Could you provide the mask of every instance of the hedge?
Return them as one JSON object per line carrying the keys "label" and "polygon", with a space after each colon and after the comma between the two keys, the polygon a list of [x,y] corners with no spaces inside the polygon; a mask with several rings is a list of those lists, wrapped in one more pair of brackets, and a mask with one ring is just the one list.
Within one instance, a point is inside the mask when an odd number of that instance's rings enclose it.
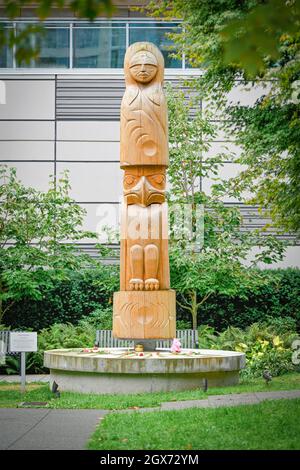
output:
{"label": "hedge", "polygon": [[86,270],[79,273],[75,273],[70,276],[68,280],[57,281],[54,287],[44,291],[42,300],[33,300],[25,298],[15,304],[4,317],[4,324],[13,328],[31,328],[35,330],[39,330],[57,323],[69,323],[76,324],[82,318],[88,315],[95,310],[101,305],[105,307],[112,304],[112,298],[113,292],[119,289],[119,277],[118,268],[114,266],[108,266],[104,269],[98,270]]}
{"label": "hedge", "polygon": [[[108,265],[105,269],[86,271],[72,275],[69,280],[59,282],[52,288],[44,292],[43,299],[39,301],[24,299],[14,305],[4,318],[4,323],[12,328],[31,328],[38,331],[55,323],[70,323],[75,324],[82,318],[88,315],[100,306],[105,308],[112,305],[112,294],[119,289],[119,282],[118,267]],[[279,276],[279,282],[264,286],[254,292],[249,292],[246,300],[238,297],[230,298],[219,295],[211,296],[203,306],[198,316],[198,324],[209,324],[219,331],[226,329],[229,325],[244,328],[258,321],[263,321],[268,317],[293,317],[297,322],[298,330],[300,326],[300,269],[287,269],[285,270],[276,270],[276,276]],[[189,314],[177,308],[177,318],[188,326]]]}
{"label": "hedge", "polygon": [[[202,307],[198,314],[198,324],[207,324],[212,326],[218,331],[223,331],[229,326],[235,326],[242,329],[254,323],[263,321],[270,317],[276,318],[281,317],[291,317],[295,319],[297,324],[297,329],[300,330],[300,269],[290,269],[269,270],[270,273],[279,278],[278,282],[263,286],[253,292],[249,292],[246,300],[237,296],[233,298],[219,295],[212,295]],[[186,314],[179,310],[177,314],[178,318],[187,319]]]}

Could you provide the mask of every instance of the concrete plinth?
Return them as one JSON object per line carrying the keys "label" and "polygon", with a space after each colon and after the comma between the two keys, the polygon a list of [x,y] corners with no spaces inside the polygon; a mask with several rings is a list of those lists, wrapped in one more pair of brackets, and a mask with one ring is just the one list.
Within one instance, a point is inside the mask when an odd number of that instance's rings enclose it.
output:
{"label": "concrete plinth", "polygon": [[111,348],[94,352],[85,352],[81,349],[70,349],[46,351],[44,357],[44,365],[50,369],[50,388],[55,379],[61,391],[73,391],[85,393],[110,394],[128,394],[150,392],[187,390],[201,388],[206,378],[209,387],[233,385],[238,383],[240,369],[245,367],[245,355],[239,352],[212,350],[184,350],[179,354],[173,354],[166,350],[161,350],[154,352],[145,352],[144,355],[139,355],[133,351],[120,348]]}

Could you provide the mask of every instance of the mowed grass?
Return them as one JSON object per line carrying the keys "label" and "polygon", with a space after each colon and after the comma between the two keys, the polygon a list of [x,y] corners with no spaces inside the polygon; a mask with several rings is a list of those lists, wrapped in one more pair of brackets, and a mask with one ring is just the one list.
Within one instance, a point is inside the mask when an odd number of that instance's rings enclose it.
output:
{"label": "mowed grass", "polygon": [[131,449],[162,450],[209,450],[213,449],[224,450],[239,449],[244,450],[248,449],[283,450],[300,449],[300,399],[289,400],[267,401],[260,404],[221,408],[188,409],[179,411],[173,411],[121,414],[111,414],[107,415],[92,436],[87,446],[88,449],[99,450],[127,450]]}
{"label": "mowed grass", "polygon": [[163,402],[198,399],[203,399],[210,395],[221,395],[235,393],[244,393],[264,391],[287,390],[300,389],[300,373],[291,373],[276,378],[267,386],[262,378],[244,381],[238,385],[230,387],[216,388],[209,388],[206,393],[201,389],[179,392],[149,393],[133,395],[106,395],[86,394],[67,392],[61,392],[60,398],[55,398],[49,389],[48,384],[28,384],[26,394],[21,394],[19,384],[0,383],[0,407],[15,407],[19,406],[21,402],[47,402],[47,408],[84,409],[102,409],[115,410],[132,408],[157,407]]}

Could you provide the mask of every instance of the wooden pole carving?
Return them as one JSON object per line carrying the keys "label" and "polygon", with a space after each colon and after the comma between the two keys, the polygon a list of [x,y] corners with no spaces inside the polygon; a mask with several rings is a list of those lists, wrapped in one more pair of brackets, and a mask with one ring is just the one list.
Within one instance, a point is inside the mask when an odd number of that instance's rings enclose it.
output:
{"label": "wooden pole carving", "polygon": [[120,159],[121,167],[124,171],[123,187],[124,191],[121,220],[120,291],[114,294],[113,335],[119,338],[146,339],[166,339],[176,337],[176,307],[175,292],[170,289],[168,246],[167,204],[165,199],[166,177],[166,169],[168,165],[168,132],[166,100],[162,88],[164,73],[164,60],[162,54],[155,45],[147,42],[140,42],[132,45],[127,49],[124,62],[126,88],[121,105],[121,144]]}

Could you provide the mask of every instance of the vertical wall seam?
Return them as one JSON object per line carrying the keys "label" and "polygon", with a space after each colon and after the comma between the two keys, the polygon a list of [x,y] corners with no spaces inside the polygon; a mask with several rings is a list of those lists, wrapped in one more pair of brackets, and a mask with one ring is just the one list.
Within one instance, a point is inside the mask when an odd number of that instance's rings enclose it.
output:
{"label": "vertical wall seam", "polygon": [[55,74],[55,87],[54,106],[54,185],[56,189],[57,181],[57,74]]}

